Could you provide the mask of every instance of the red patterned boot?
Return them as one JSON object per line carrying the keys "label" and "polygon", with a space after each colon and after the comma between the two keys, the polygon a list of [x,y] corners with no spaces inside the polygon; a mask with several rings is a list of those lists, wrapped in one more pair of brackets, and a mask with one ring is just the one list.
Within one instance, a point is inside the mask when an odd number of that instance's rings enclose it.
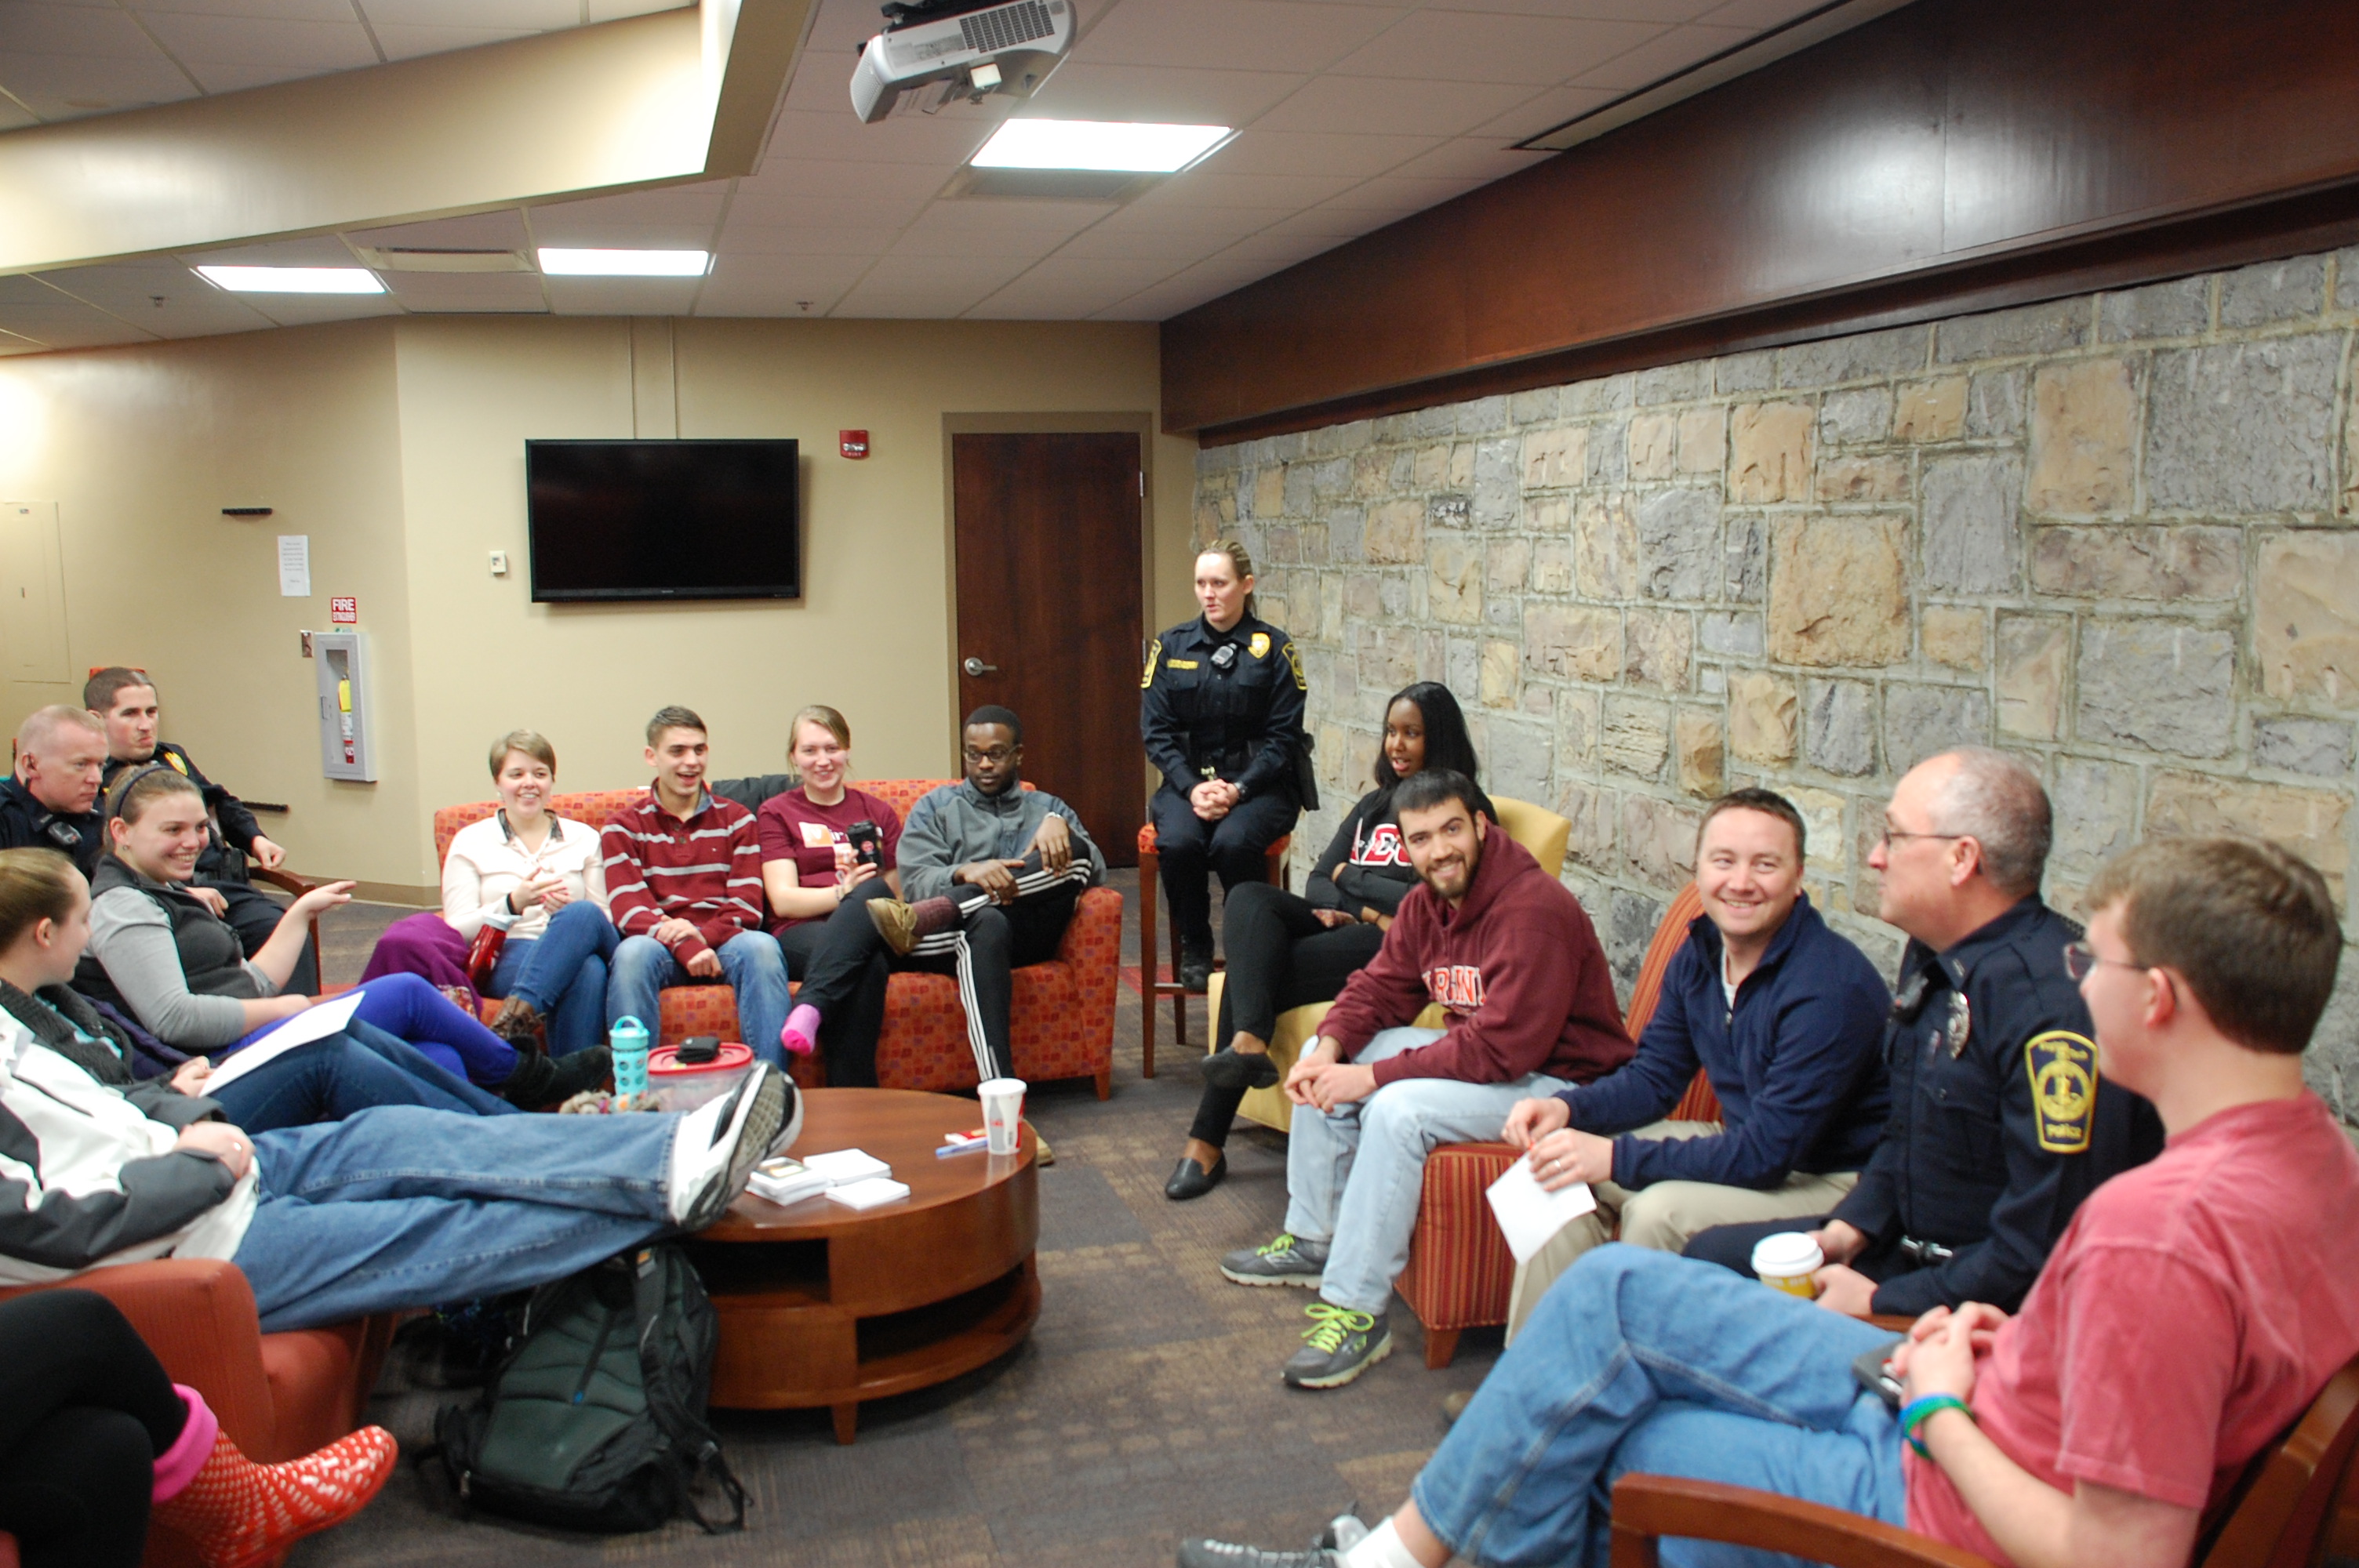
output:
{"label": "red patterned boot", "polygon": [[294,1541],[354,1516],[377,1494],[396,1465],[398,1451],[394,1438],[381,1427],[365,1427],[299,1460],[259,1465],[246,1457],[218,1424],[194,1389],[178,1388],[190,1407],[190,1422],[173,1448],[158,1458],[153,1518],[193,1546],[206,1568],[255,1568],[281,1555]]}

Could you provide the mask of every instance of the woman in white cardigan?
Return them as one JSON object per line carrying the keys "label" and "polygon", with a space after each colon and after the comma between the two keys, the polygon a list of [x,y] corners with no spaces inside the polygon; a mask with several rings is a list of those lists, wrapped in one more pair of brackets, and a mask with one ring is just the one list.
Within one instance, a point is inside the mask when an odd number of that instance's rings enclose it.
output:
{"label": "woman in white cardigan", "polygon": [[522,1045],[544,1035],[551,1056],[564,1056],[602,1043],[608,964],[620,938],[607,913],[599,831],[582,822],[556,816],[546,808],[554,793],[556,764],[553,748],[540,734],[520,729],[503,737],[490,749],[491,769],[501,806],[493,816],[463,827],[453,838],[441,872],[443,919],[470,943],[487,925],[506,930],[505,945],[483,992],[504,1002],[490,1024],[494,1032]]}

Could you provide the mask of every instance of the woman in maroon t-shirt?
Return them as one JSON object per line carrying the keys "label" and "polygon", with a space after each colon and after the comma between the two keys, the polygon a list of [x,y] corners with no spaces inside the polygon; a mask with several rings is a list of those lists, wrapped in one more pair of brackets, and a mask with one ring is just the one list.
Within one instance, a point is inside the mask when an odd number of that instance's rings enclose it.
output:
{"label": "woman in maroon t-shirt", "polygon": [[[851,730],[840,711],[816,704],[799,712],[791,725],[788,758],[801,783],[764,803],[756,816],[772,933],[780,943],[791,978],[807,982],[831,941],[832,918],[840,908],[854,925],[832,938],[836,942],[871,928],[863,905],[870,896],[899,896],[897,850],[903,823],[889,803],[849,784]],[[854,1002],[826,1032],[830,1084],[840,1087],[874,1085],[874,1046],[882,1025],[889,963],[882,954],[865,953]],[[863,820],[874,825],[879,835],[879,858],[873,866],[856,860],[849,830]]]}

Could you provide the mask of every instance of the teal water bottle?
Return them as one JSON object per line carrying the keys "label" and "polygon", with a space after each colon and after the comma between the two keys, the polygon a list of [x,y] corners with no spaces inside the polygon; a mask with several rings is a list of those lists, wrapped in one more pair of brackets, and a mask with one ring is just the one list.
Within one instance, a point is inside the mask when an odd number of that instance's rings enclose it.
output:
{"label": "teal water bottle", "polygon": [[615,1021],[610,1030],[610,1045],[615,1094],[620,1098],[647,1093],[648,1087],[647,1066],[650,1043],[647,1029],[635,1017],[627,1015]]}

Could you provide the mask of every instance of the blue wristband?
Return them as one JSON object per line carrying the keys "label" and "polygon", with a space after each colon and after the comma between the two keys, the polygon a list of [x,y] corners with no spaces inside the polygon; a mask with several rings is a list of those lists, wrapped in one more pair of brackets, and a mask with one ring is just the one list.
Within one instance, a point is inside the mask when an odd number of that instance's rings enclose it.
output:
{"label": "blue wristband", "polygon": [[1955,1409],[1973,1420],[1973,1412],[1962,1400],[1950,1394],[1931,1394],[1912,1400],[1898,1412],[1897,1420],[1904,1438],[1919,1457],[1930,1461],[1932,1457],[1925,1445],[1916,1434],[1917,1429],[1933,1415],[1944,1410]]}

